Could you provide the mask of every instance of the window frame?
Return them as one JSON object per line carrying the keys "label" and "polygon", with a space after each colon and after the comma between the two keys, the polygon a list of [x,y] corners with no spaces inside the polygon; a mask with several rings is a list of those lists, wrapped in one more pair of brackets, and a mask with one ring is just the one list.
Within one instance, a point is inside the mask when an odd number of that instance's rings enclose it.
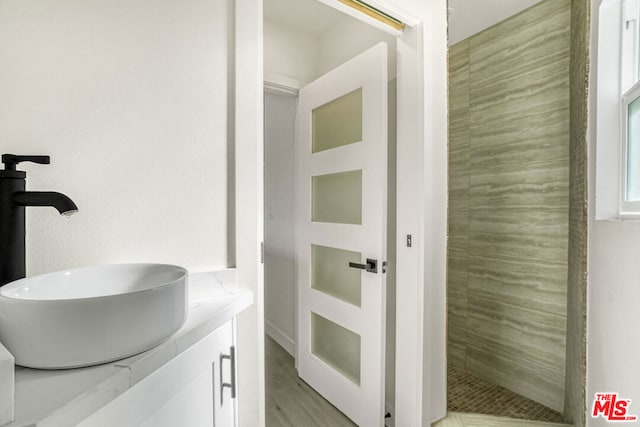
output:
{"label": "window frame", "polygon": [[627,201],[628,187],[628,163],[629,141],[629,128],[628,113],[629,105],[640,98],[640,81],[638,81],[622,96],[621,105],[621,133],[622,138],[621,151],[620,179],[619,214],[620,218],[636,219],[640,219],[640,200],[632,201]]}
{"label": "window frame", "polygon": [[620,18],[620,59],[619,63],[620,101],[619,119],[620,125],[620,150],[618,212],[618,219],[640,219],[640,201],[627,201],[628,176],[629,129],[628,110],[630,104],[640,97],[640,78],[639,73],[640,49],[640,9],[638,0],[623,0]]}

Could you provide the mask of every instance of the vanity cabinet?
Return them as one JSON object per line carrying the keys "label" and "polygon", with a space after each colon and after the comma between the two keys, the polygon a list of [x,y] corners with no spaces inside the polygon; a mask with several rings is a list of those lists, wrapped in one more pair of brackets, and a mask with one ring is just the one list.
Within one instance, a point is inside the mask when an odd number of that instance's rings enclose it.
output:
{"label": "vanity cabinet", "polygon": [[[235,390],[236,386],[235,357],[235,317],[224,324],[136,384],[131,388],[81,423],[81,427],[135,427],[173,427],[177,426],[200,427],[231,427],[236,425],[236,405]],[[180,346],[179,339],[173,345]]]}
{"label": "vanity cabinet", "polygon": [[112,427],[230,427],[236,425],[237,401],[232,395],[236,374],[235,351],[236,317],[253,303],[253,293],[235,286],[235,269],[226,269],[212,272],[190,273],[188,285],[188,315],[182,327],[158,346],[132,357],[86,368],[53,371],[19,368],[15,368],[15,420],[2,427],[44,427],[53,426]]}

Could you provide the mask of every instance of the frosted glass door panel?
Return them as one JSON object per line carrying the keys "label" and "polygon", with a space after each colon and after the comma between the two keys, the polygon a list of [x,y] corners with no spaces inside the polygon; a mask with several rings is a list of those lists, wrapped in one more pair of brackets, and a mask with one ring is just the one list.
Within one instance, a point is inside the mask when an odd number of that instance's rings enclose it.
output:
{"label": "frosted glass door panel", "polygon": [[360,356],[361,348],[359,335],[311,311],[311,352],[316,356],[357,384],[360,385]]}
{"label": "frosted glass door panel", "polygon": [[349,262],[361,263],[361,253],[357,252],[316,245],[312,245],[311,256],[311,286],[315,289],[359,307],[361,306],[361,270],[348,267]]}
{"label": "frosted glass door panel", "polygon": [[362,141],[362,88],[356,90],[319,107],[315,108],[312,112],[312,153],[315,153],[353,143]]}
{"label": "frosted glass door panel", "polygon": [[362,224],[362,170],[351,171],[317,176],[312,177],[312,221],[317,222],[339,223],[350,224]]}

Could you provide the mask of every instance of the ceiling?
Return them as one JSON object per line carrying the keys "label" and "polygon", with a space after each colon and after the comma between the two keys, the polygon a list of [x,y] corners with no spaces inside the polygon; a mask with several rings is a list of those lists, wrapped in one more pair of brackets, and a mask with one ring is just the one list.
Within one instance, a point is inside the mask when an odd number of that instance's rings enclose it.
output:
{"label": "ceiling", "polygon": [[338,20],[348,18],[345,14],[323,4],[317,0],[264,0],[264,16],[266,19],[316,35],[320,35],[328,31]]}
{"label": "ceiling", "polygon": [[449,0],[449,44],[452,45],[493,25],[528,8],[542,0]]}
{"label": "ceiling", "polygon": [[[532,6],[543,0],[449,0],[449,44],[452,45]],[[342,13],[316,0],[264,0],[264,16],[268,20],[318,36],[329,31],[338,20],[353,19]]]}

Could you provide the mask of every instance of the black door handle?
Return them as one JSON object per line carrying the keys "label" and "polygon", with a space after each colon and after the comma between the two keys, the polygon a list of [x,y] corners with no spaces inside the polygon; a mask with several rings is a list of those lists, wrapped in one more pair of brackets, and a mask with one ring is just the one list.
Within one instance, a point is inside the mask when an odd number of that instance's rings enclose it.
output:
{"label": "black door handle", "polygon": [[366,259],[366,264],[362,264],[351,262],[349,262],[349,267],[354,268],[365,270],[365,271],[373,273],[377,273],[377,260],[373,259]]}

